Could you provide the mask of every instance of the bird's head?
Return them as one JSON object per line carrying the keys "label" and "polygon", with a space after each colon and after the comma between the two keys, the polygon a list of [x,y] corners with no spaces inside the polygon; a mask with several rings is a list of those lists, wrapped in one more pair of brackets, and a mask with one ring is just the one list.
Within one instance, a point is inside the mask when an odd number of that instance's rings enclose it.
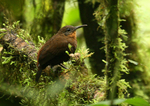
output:
{"label": "bird's head", "polygon": [[76,37],[76,30],[82,27],[87,26],[87,24],[83,24],[85,25],[75,26],[70,26],[70,25],[62,27],[58,32],[60,34],[62,34],[69,37]]}

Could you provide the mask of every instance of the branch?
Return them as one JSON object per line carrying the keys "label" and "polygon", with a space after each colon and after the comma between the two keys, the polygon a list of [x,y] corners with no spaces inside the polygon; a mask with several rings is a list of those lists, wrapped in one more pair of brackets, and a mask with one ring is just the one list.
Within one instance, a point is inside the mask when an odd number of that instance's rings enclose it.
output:
{"label": "branch", "polygon": [[24,42],[26,41],[21,38],[16,36],[18,34],[13,33],[12,31],[10,32],[11,31],[6,31],[6,33],[2,36],[0,40],[0,44],[4,45],[3,46],[3,47],[8,48],[9,46],[15,50],[21,52],[22,54],[26,54],[28,57],[29,58],[33,61],[36,60],[37,52],[35,45],[31,42],[30,43]]}
{"label": "branch", "polygon": [[[70,54],[71,60],[73,64],[71,64],[69,68],[65,69],[64,71],[60,71],[59,70],[63,70],[60,68],[56,69],[55,71],[54,70],[52,71],[48,66],[45,70],[46,74],[50,77],[46,77],[44,76],[40,78],[40,82],[44,82],[43,85],[39,86],[39,87],[47,85],[47,82],[49,82],[52,80],[57,80],[54,78],[59,78],[61,84],[68,84],[65,82],[67,82],[71,81],[71,85],[73,86],[66,86],[66,89],[76,97],[81,98],[86,97],[83,99],[88,101],[92,100],[94,97],[94,99],[98,98],[96,99],[102,100],[103,97],[104,99],[104,95],[103,90],[99,91],[99,89],[100,87],[105,85],[105,81],[103,84],[102,82],[99,78],[95,78],[95,76],[93,75],[88,74],[88,70],[84,63],[84,58],[81,58],[80,54],[78,53],[74,53],[76,54]],[[0,40],[0,44],[3,44],[3,49],[5,48],[9,53],[9,49],[13,49],[16,53],[17,51],[17,56],[22,57],[22,55],[26,55],[26,58],[31,60],[30,61],[34,64],[36,64],[36,57],[37,51],[35,46],[32,42],[28,43],[23,39],[17,36],[18,35],[12,32],[13,31],[9,31],[5,30],[7,31],[5,32],[0,33],[0,35],[3,35]],[[19,83],[25,82],[26,84],[26,81],[31,81],[33,82],[29,84],[34,84],[33,80],[34,82],[35,77],[31,70],[32,70],[36,70],[36,66],[34,65],[33,64],[32,69],[30,67],[25,68],[25,67],[27,66],[23,66],[27,64],[30,65],[26,59],[22,61],[24,62],[22,63],[26,63],[21,66],[21,63],[19,59],[19,66],[14,70],[15,65],[11,70],[11,73],[9,70],[9,75],[6,73],[4,77],[5,81],[6,83],[6,81],[12,84],[11,80],[12,81],[19,80]],[[25,69],[20,73],[20,71],[15,71],[22,67]],[[80,93],[81,88],[84,89],[84,93],[82,94],[78,93],[79,91]],[[11,66],[9,63],[6,67]],[[4,72],[5,74],[6,70],[2,72],[3,74]],[[54,72],[57,71],[58,71],[60,72],[58,73]],[[2,55],[3,55],[5,56],[6,55],[2,53]],[[13,55],[15,54],[10,54],[10,56]],[[30,79],[31,80],[26,80],[26,79]],[[34,86],[36,85],[31,85]],[[90,93],[89,91],[90,88]]]}

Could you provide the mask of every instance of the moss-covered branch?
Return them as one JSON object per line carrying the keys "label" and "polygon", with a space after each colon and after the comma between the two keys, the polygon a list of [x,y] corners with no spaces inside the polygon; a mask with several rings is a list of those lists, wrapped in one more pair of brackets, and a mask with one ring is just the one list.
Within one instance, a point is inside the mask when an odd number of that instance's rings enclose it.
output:
{"label": "moss-covered branch", "polygon": [[[59,68],[59,72],[57,73],[52,70],[48,67],[47,67],[46,71],[49,71],[47,72],[42,74],[38,84],[35,82],[36,66],[36,56],[37,52],[36,48],[39,49],[34,44],[29,41],[32,40],[28,34],[23,30],[18,27],[17,26],[18,23],[13,23],[16,25],[9,26],[9,24],[5,25],[6,29],[1,29],[1,34],[0,32],[1,37],[0,42],[3,47],[3,50],[1,51],[0,66],[1,67],[0,72],[0,81],[1,79],[0,86],[0,91],[3,92],[3,95],[8,94],[6,95],[14,96],[20,99],[22,105],[30,105],[35,106],[40,105],[45,106],[50,105],[54,106],[59,105],[67,105],[82,104],[86,104],[93,103],[100,100],[104,100],[105,98],[104,90],[105,86],[105,82],[102,78],[98,78],[100,77],[95,78],[95,75],[90,74],[84,62],[84,58],[85,59],[93,54],[88,54],[88,50],[83,48],[78,50],[79,53],[69,55],[72,57],[70,62],[65,62],[64,64],[66,65],[67,69],[63,69]],[[44,42],[43,40],[39,39],[40,42]]]}
{"label": "moss-covered branch", "polygon": [[28,58],[29,58],[34,61],[35,60],[36,60],[37,51],[35,46],[34,45],[30,40],[29,43],[26,39],[26,41],[23,39],[17,36],[17,33],[12,31],[12,30],[10,31],[6,29],[1,29],[4,31],[0,33],[2,34],[3,32],[3,35],[1,35],[0,44],[4,46],[4,48],[6,48],[10,47],[14,49],[14,50],[19,52],[28,56]]}

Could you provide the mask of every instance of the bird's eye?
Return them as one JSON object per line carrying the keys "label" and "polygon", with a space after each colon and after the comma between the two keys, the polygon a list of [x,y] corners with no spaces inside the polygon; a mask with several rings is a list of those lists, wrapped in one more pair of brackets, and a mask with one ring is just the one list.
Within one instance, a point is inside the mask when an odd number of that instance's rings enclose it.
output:
{"label": "bird's eye", "polygon": [[70,31],[70,28],[67,28],[67,31]]}

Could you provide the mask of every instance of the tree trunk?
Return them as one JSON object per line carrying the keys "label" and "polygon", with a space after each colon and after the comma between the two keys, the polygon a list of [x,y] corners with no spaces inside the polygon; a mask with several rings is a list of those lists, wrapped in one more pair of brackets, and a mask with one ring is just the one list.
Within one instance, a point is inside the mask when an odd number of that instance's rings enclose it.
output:
{"label": "tree trunk", "polygon": [[94,12],[99,5],[99,3],[96,3],[93,8],[93,4],[91,3],[85,3],[86,0],[78,0],[79,10],[80,8],[80,14],[81,20],[83,24],[87,24],[89,26],[85,28],[82,29],[84,29],[84,33],[87,47],[89,48],[90,52],[94,52],[94,53],[89,59],[90,63],[92,67],[92,72],[97,74],[101,76],[103,75],[102,68],[103,70],[105,65],[102,60],[105,59],[105,53],[103,49],[99,49],[105,46],[104,45],[101,41],[98,41],[98,39],[104,38],[104,33],[102,29],[97,27],[99,27],[99,26],[94,16],[93,15]]}
{"label": "tree trunk", "polygon": [[[65,0],[51,0],[47,3],[45,3],[46,0],[44,1],[40,1],[41,3],[40,7],[41,9],[37,11],[35,11],[34,15],[35,17],[32,24],[31,29],[31,35],[35,35],[32,37],[37,41],[38,41],[38,37],[37,36],[39,35],[45,39],[47,40],[52,36],[60,29],[62,22],[64,11],[65,4]],[[47,6],[50,8],[45,8]],[[39,17],[39,14],[43,14],[41,15]],[[36,8],[36,6],[33,7]]]}
{"label": "tree trunk", "polygon": [[118,5],[118,0],[109,0],[108,8],[109,13],[108,13],[106,21],[106,32],[105,41],[106,47],[105,45],[106,53],[106,63],[107,61],[105,73],[107,78],[107,86],[111,89],[108,89],[107,98],[112,100],[111,102],[111,106],[113,103],[113,99],[117,97],[116,88],[117,81],[118,81],[120,76],[122,76],[118,73],[120,73],[121,62],[123,58],[123,54],[121,48],[120,49],[121,44],[120,44],[118,31],[119,27],[119,21],[118,23],[119,18]]}

